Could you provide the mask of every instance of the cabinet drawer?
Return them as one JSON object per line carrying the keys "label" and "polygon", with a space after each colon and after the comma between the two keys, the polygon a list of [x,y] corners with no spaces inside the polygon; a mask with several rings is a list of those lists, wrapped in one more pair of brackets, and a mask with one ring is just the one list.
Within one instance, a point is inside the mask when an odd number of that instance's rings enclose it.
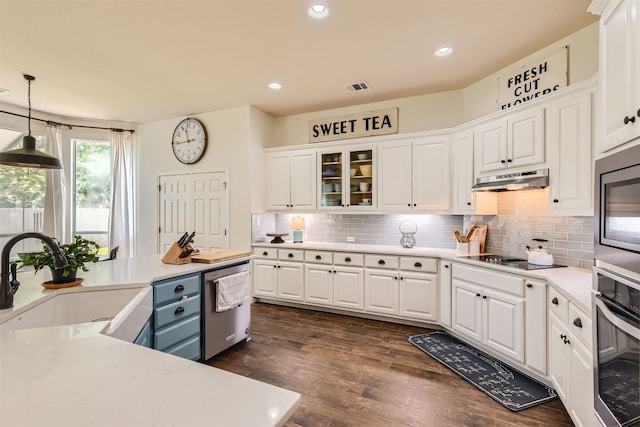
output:
{"label": "cabinet drawer", "polygon": [[399,265],[397,256],[379,255],[365,255],[365,266],[371,268],[397,269]]}
{"label": "cabinet drawer", "polygon": [[568,300],[557,292],[554,288],[550,287],[549,290],[549,304],[550,310],[558,315],[558,316],[563,322],[568,323]]}
{"label": "cabinet drawer", "polygon": [[437,273],[437,260],[433,258],[415,257],[400,257],[400,269],[407,271],[415,271],[424,272]]}
{"label": "cabinet drawer", "polygon": [[194,314],[200,314],[200,296],[198,295],[158,308],[154,309],[154,316],[155,328],[158,329],[174,322],[188,317]]}
{"label": "cabinet drawer", "polygon": [[278,249],[278,259],[281,260],[296,261],[300,261],[300,262],[304,261],[304,250],[288,249]]}
{"label": "cabinet drawer", "polygon": [[254,256],[258,259],[270,259],[274,260],[277,259],[277,249],[267,248],[254,248]]}
{"label": "cabinet drawer", "polygon": [[340,265],[361,267],[364,266],[364,254],[352,253],[338,252],[334,254],[334,265]]}
{"label": "cabinet drawer", "polygon": [[154,306],[162,305],[168,302],[176,301],[180,300],[183,296],[190,296],[199,294],[200,290],[200,275],[191,275],[165,281],[154,283],[154,293],[153,297],[154,301]]}
{"label": "cabinet drawer", "polygon": [[188,338],[197,335],[199,338],[200,332],[200,315],[196,315],[189,318],[185,319],[170,326],[156,331],[154,335],[154,348],[160,350],[164,350]]}
{"label": "cabinet drawer", "polygon": [[583,341],[591,347],[592,343],[592,325],[590,316],[578,309],[576,305],[570,302],[568,305],[568,316],[569,326],[572,331],[583,339]]}
{"label": "cabinet drawer", "polygon": [[328,264],[332,264],[333,260],[332,252],[316,251],[310,251],[306,250],[304,256],[305,262],[311,263]]}
{"label": "cabinet drawer", "polygon": [[200,345],[200,336],[196,336],[191,338],[184,342],[178,344],[172,347],[165,349],[164,352],[178,356],[187,359],[194,360],[198,360],[201,358],[200,353],[201,346]]}

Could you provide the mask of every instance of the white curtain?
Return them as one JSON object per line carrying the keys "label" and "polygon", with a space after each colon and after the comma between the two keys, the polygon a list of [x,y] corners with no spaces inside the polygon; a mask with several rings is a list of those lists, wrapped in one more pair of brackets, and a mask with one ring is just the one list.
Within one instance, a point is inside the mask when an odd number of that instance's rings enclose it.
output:
{"label": "white curtain", "polygon": [[109,240],[111,248],[119,246],[117,258],[128,258],[134,256],[135,252],[134,207],[134,182],[133,159],[133,137],[131,133],[119,131],[111,131],[111,196],[109,230]]}
{"label": "white curtain", "polygon": [[[65,213],[66,201],[66,189],[64,171],[64,164],[62,169],[46,169],[46,178],[45,203],[43,230],[44,234],[55,237],[61,242],[67,242],[71,236],[66,236],[66,217]],[[52,156],[56,157],[62,161],[62,139],[60,126],[49,124],[47,128],[47,132],[45,146],[45,152]]]}

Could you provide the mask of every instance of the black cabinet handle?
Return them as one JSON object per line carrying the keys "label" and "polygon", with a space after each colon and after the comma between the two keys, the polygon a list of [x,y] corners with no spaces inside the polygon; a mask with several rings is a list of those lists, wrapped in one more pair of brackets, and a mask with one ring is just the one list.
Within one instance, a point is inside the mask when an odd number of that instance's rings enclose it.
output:
{"label": "black cabinet handle", "polygon": [[534,286],[532,284],[528,283],[527,282],[527,286],[526,284],[527,288],[531,288]]}
{"label": "black cabinet handle", "polygon": [[557,199],[553,199],[553,203],[557,203],[560,201]]}
{"label": "black cabinet handle", "polygon": [[279,266],[275,265],[274,264],[273,268],[277,268]]}
{"label": "black cabinet handle", "polygon": [[417,205],[418,204],[414,203],[413,206],[416,207]]}
{"label": "black cabinet handle", "polygon": [[506,160],[501,160],[500,162],[503,164],[507,163],[506,162]]}
{"label": "black cabinet handle", "polygon": [[485,295],[482,296],[483,299],[487,299],[487,296]]}
{"label": "black cabinet handle", "polygon": [[422,267],[422,264],[419,262],[415,262],[414,265],[414,267],[418,267],[416,268]]}
{"label": "black cabinet handle", "polygon": [[394,280],[398,280],[398,277],[396,276],[394,276]]}
{"label": "black cabinet handle", "polygon": [[409,207],[411,207],[411,204],[409,203],[406,205]]}
{"label": "black cabinet handle", "polygon": [[576,327],[581,328],[583,327],[581,320],[579,317],[578,317],[574,319],[573,323]]}
{"label": "black cabinet handle", "polygon": [[467,205],[470,206],[471,206],[472,203],[471,202],[467,202]]}
{"label": "black cabinet handle", "polygon": [[292,258],[295,256],[291,253],[289,253],[288,256],[288,258]]}
{"label": "black cabinet handle", "polygon": [[264,256],[268,256],[268,252],[265,251],[261,254]]}
{"label": "black cabinet handle", "polygon": [[321,260],[322,257],[320,255],[316,255],[315,258],[317,260]]}
{"label": "black cabinet handle", "polygon": [[564,340],[564,344],[570,344],[570,340],[566,338]]}
{"label": "black cabinet handle", "polygon": [[184,286],[180,284],[175,287],[174,292],[176,293],[184,291]]}
{"label": "black cabinet handle", "polygon": [[378,264],[381,265],[385,265],[385,261],[381,259],[381,260],[378,261]]}
{"label": "black cabinet handle", "polygon": [[183,313],[185,311],[184,307],[180,306],[178,307],[177,307],[174,313],[176,315]]}
{"label": "black cabinet handle", "polygon": [[512,162],[512,159],[507,159],[507,162],[510,163]]}
{"label": "black cabinet handle", "polygon": [[554,297],[551,302],[553,303],[551,304],[558,305],[559,303],[557,297]]}
{"label": "black cabinet handle", "polygon": [[401,281],[404,280],[404,277],[401,276],[400,279]]}
{"label": "black cabinet handle", "polygon": [[281,268],[280,264],[279,266],[278,264],[277,268]]}
{"label": "black cabinet handle", "polygon": [[638,117],[640,117],[640,109],[638,109],[637,114]]}
{"label": "black cabinet handle", "polygon": [[560,334],[560,338],[564,340],[566,340],[566,335],[564,334]]}
{"label": "black cabinet handle", "polygon": [[624,124],[626,125],[630,123],[634,123],[635,121],[635,116],[630,116],[632,117],[626,116],[625,116],[624,120]]}
{"label": "black cabinet handle", "polygon": [[344,261],[347,262],[351,262],[351,258],[349,257],[345,257]]}
{"label": "black cabinet handle", "polygon": [[476,296],[479,297],[482,295],[480,293],[476,293]]}

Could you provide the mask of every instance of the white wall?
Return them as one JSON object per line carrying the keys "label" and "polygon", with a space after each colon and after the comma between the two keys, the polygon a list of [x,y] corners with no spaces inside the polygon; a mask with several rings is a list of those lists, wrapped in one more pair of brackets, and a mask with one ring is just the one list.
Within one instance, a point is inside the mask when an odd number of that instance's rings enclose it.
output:
{"label": "white wall", "polygon": [[137,149],[138,162],[139,198],[138,255],[158,253],[158,177],[160,173],[187,173],[229,170],[229,240],[231,249],[250,249],[251,241],[251,220],[252,202],[260,197],[259,190],[265,174],[261,160],[263,140],[269,136],[270,117],[252,107],[245,106],[238,108],[192,115],[203,123],[207,131],[208,145],[205,155],[199,162],[193,165],[185,165],[179,162],[172,153],[171,140],[175,127],[184,117],[142,124],[138,128],[139,132]]}
{"label": "white wall", "polygon": [[274,139],[272,147],[307,144],[309,140],[309,120],[371,110],[393,107],[399,107],[399,133],[407,133],[450,128],[497,111],[498,87],[496,83],[497,76],[519,68],[530,61],[544,56],[565,45],[569,45],[569,84],[574,84],[588,79],[598,72],[598,23],[596,22],[574,33],[471,85],[459,90],[391,100],[382,102],[356,105],[351,107],[327,110],[276,118]]}

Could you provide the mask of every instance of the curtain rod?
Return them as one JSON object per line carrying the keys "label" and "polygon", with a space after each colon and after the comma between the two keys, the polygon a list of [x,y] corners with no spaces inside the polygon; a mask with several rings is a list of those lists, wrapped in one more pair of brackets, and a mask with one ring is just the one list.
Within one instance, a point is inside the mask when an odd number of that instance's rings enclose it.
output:
{"label": "curtain rod", "polygon": [[[40,119],[40,118],[31,117],[31,120],[34,120],[47,123],[48,125],[52,125],[68,127],[70,129],[75,128],[73,127],[80,128],[87,128],[94,129],[107,130],[117,132],[124,132],[126,131],[132,133],[136,130],[128,129],[124,129],[105,127],[94,126],[78,125],[74,125],[63,123],[61,123],[49,120]],[[24,118],[29,118],[28,116],[11,112],[0,110],[0,113],[2,113]]]}

